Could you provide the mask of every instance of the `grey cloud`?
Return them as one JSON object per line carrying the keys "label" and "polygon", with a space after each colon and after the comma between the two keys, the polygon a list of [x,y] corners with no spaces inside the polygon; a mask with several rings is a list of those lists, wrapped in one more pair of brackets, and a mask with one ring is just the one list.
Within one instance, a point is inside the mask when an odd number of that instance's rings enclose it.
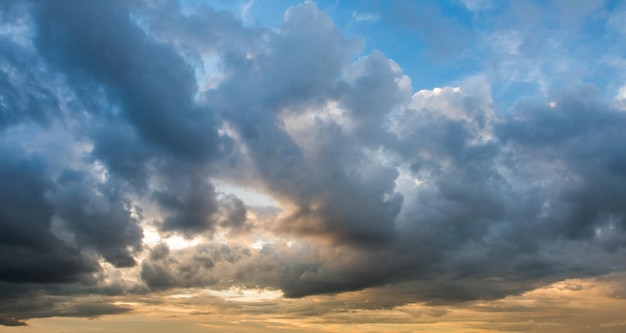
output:
{"label": "grey cloud", "polygon": [[137,219],[131,216],[132,204],[116,189],[108,184],[93,184],[84,174],[71,170],[65,170],[58,181],[56,191],[50,195],[50,201],[54,204],[57,216],[72,233],[73,237],[80,248],[86,249],[93,248],[109,262],[117,267],[130,267],[135,265],[135,261],[131,254],[141,249],[143,234]]}
{"label": "grey cloud", "polygon": [[[398,289],[381,289],[394,295],[393,305],[420,300],[432,305],[480,299],[495,299],[523,292],[566,278],[602,275],[623,269],[624,238],[621,202],[624,198],[621,168],[614,168],[622,158],[611,146],[621,138],[622,114],[580,92],[564,93],[557,102],[558,108],[522,108],[509,115],[498,115],[490,112],[490,101],[472,93],[460,99],[471,88],[436,94],[436,100],[418,110],[409,108],[399,119],[400,127],[396,129],[401,143],[397,148],[412,175],[424,182],[412,190],[403,189],[405,202],[396,222],[398,237],[384,246],[370,241],[364,247],[336,246],[328,248],[312,243],[291,248],[270,246],[228,264],[229,269],[222,271],[219,263],[209,269],[217,276],[229,276],[246,285],[279,288],[289,297],[357,290],[370,286],[398,285]],[[553,135],[540,137],[545,143],[536,149],[539,141],[523,141],[528,136],[533,137],[532,128],[544,129],[553,127]],[[340,169],[351,164],[341,164],[340,154],[332,157]],[[331,148],[317,141],[326,154]],[[334,202],[347,203],[345,198],[333,198]],[[330,229],[329,234],[342,233],[341,229]],[[348,228],[361,229],[365,226],[343,225]],[[352,194],[360,202],[365,202],[364,197]],[[582,118],[592,125],[581,125]],[[332,164],[321,164],[326,171]],[[353,143],[344,139],[336,142]],[[549,124],[541,126],[544,118]]]}
{"label": "grey cloud", "polygon": [[[428,277],[426,298],[490,298],[513,294],[562,278],[610,273],[616,266],[598,265],[593,258],[597,256],[614,263],[623,249],[616,240],[624,237],[621,225],[622,208],[617,203],[623,196],[621,180],[606,168],[598,168],[595,161],[620,159],[620,155],[612,148],[624,115],[579,91],[562,95],[556,108],[521,108],[516,112],[494,119],[496,139],[480,143],[469,143],[475,140],[475,123],[456,120],[454,130],[437,140],[438,123],[451,122],[434,114],[437,110],[428,110],[429,117],[413,131],[431,136],[427,143],[443,143],[425,156],[440,155],[435,161],[445,161],[445,166],[419,161],[411,163],[416,176],[425,170],[422,188],[409,197],[400,218],[406,230],[403,235],[428,242],[430,251],[442,256],[428,270],[446,276],[443,289],[429,283],[440,279]],[[607,244],[597,232],[598,225],[611,225],[612,251],[606,252]],[[579,241],[593,247],[584,254],[577,247]],[[448,287],[455,292],[446,296],[445,291]],[[579,158],[581,151],[586,151],[585,160]],[[417,141],[416,149],[428,149],[428,145],[421,147]],[[489,287],[501,285],[491,294]],[[446,143],[450,136],[456,137],[450,144]],[[585,142],[592,147],[585,149]]]}
{"label": "grey cloud", "polygon": [[159,244],[152,249],[150,258],[142,263],[141,272],[141,278],[151,290],[159,290],[177,287],[197,287],[216,286],[220,288],[226,287],[227,283],[236,277],[234,265],[239,265],[248,260],[252,255],[249,249],[238,247],[232,247],[209,244],[174,251],[169,249],[166,244]]}
{"label": "grey cloud", "polygon": [[94,147],[90,154],[90,160],[93,162],[100,162],[106,165],[109,172],[114,176],[127,182],[135,192],[145,192],[149,190],[148,178],[150,177],[151,171],[158,162],[159,156],[157,148],[150,145],[146,145],[141,139],[136,130],[116,117],[112,119],[102,119],[89,128],[90,132],[89,134],[95,143]]}
{"label": "grey cloud", "polygon": [[39,3],[38,31],[37,48],[73,80],[75,84],[96,83],[104,86],[112,105],[119,104],[125,119],[136,128],[141,137],[173,155],[191,159],[204,159],[217,155],[221,144],[216,130],[217,120],[213,112],[197,107],[192,99],[196,91],[196,84],[192,68],[173,50],[148,38],[142,30],[130,21],[129,3],[118,1],[106,4],[98,1],[67,1]]}
{"label": "grey cloud", "polygon": [[50,230],[51,219],[54,213],[54,208],[46,198],[46,192],[53,188],[53,184],[45,177],[46,169],[44,162],[27,156],[22,152],[2,147],[2,154],[3,158],[0,164],[0,180],[3,189],[0,202],[0,226],[1,230],[0,243],[2,250],[0,270],[0,280],[19,283],[38,282],[69,282],[78,280],[84,275],[93,272],[97,269],[96,263],[82,256],[78,250],[69,246],[54,236]]}
{"label": "grey cloud", "polygon": [[[81,94],[83,104],[100,122],[95,125],[88,124],[86,136],[95,143],[90,155],[94,160],[105,163],[114,180],[110,183],[127,182],[133,187],[104,190],[148,193],[171,214],[163,223],[163,231],[179,231],[187,235],[212,229],[214,224],[210,217],[218,209],[216,195],[210,184],[202,185],[202,175],[190,176],[191,185],[177,184],[178,177],[175,172],[189,172],[193,167],[221,154],[229,149],[229,139],[216,133],[219,119],[209,107],[196,103],[197,85],[192,67],[173,47],[155,40],[131,20],[130,12],[145,9],[148,4],[116,2],[109,4],[63,1],[39,6],[37,12],[40,32],[36,44],[42,54],[46,54],[48,61],[66,74],[70,87],[80,91],[81,84],[103,92],[102,100]],[[178,11],[179,26],[181,30],[210,23],[227,30],[233,27],[232,19],[224,18],[220,21],[204,20],[195,24],[194,18],[183,19]],[[170,189],[150,189],[147,180],[151,176],[165,181]],[[147,20],[153,15],[163,15],[169,11],[167,7],[158,12],[146,10]],[[207,9],[207,14],[214,17],[222,15]],[[135,224],[131,218],[126,225]],[[123,256],[123,248],[120,253],[111,255]],[[52,47],[57,52],[47,52]]]}
{"label": "grey cloud", "polygon": [[11,318],[1,317],[0,320],[0,325],[7,326],[27,326],[27,324],[23,321],[21,321],[17,319]]}
{"label": "grey cloud", "polygon": [[[218,123],[216,117],[193,101],[196,85],[191,67],[172,49],[149,38],[130,18],[129,11],[134,4],[118,2],[113,3],[60,1],[51,3],[11,4],[3,7],[2,15],[26,23],[35,32],[34,49],[3,36],[2,51],[3,118],[2,128],[10,127],[25,121],[34,121],[47,126],[48,118],[65,122],[76,141],[93,141],[93,149],[84,160],[88,168],[103,162],[105,181],[97,180],[85,170],[68,168],[58,177],[59,170],[45,167],[45,162],[18,156],[12,152],[5,154],[5,189],[17,188],[13,181],[23,179],[23,194],[2,201],[8,205],[2,211],[7,263],[3,269],[3,280],[18,282],[72,282],[99,269],[93,258],[84,257],[80,250],[92,251],[120,268],[135,265],[133,254],[141,248],[142,234],[137,214],[142,210],[127,199],[130,193],[145,194],[151,185],[146,182],[149,177],[168,178],[169,166],[179,157],[183,163],[195,163],[216,155],[220,144],[215,127]],[[239,230],[245,227],[245,207],[232,196],[225,203],[223,224]],[[179,194],[193,200],[215,200],[215,193],[211,190]],[[63,164],[65,156],[41,154],[40,158],[59,158],[50,162],[56,167]],[[31,261],[18,260],[12,250],[23,247]],[[49,232],[54,219],[60,220],[61,235]]]}
{"label": "grey cloud", "polygon": [[[440,303],[513,295],[563,278],[610,273],[617,266],[599,264],[576,249],[580,238],[568,236],[563,228],[573,224],[587,198],[577,198],[575,194],[595,193],[561,178],[551,166],[550,145],[577,140],[587,131],[619,123],[619,114],[601,111],[589,119],[591,109],[607,110],[605,103],[584,107],[592,98],[574,98],[575,94],[566,94],[558,104],[572,112],[549,115],[538,113],[523,105],[509,115],[494,113],[488,86],[479,80],[471,81],[457,90],[450,88],[414,96],[410,106],[406,107],[407,92],[397,82],[401,76],[379,52],[362,59],[364,69],[353,78],[340,76],[340,69],[350,66],[346,58],[336,57],[335,67],[317,69],[314,76],[307,71],[316,64],[308,55],[295,58],[277,51],[292,47],[296,37],[314,44],[323,39],[307,29],[312,19],[325,28],[314,33],[328,33],[335,46],[315,48],[335,52],[343,46],[326,19],[310,4],[292,9],[278,35],[269,35],[270,52],[251,52],[252,58],[231,60],[234,70],[216,89],[207,91],[205,97],[234,129],[252,160],[256,184],[261,183],[275,198],[296,206],[276,225],[277,231],[291,235],[328,237],[334,241],[334,250],[325,249],[309,237],[310,244],[297,249],[270,246],[224,261],[209,255],[210,263],[194,270],[192,250],[145,262],[143,277],[153,287],[220,285],[220,278],[250,286],[279,288],[289,297],[353,290],[396,283],[403,286],[401,293],[407,296],[396,304],[418,300]],[[614,264],[622,250],[620,209],[608,199],[592,205],[612,208],[613,215],[596,215],[600,220],[591,225],[605,228],[606,239],[586,233],[595,254]],[[330,118],[307,117],[308,108],[321,108],[329,101],[341,101],[343,116],[363,130],[359,133]],[[391,163],[384,165],[373,159],[363,145],[379,145],[390,153]],[[421,184],[413,188],[396,188],[400,166]],[[600,136],[593,151],[620,136],[612,131],[605,137]],[[573,170],[593,166],[588,162],[575,163],[574,156],[564,161]],[[305,24],[282,34],[296,17]],[[614,182],[613,198],[622,198],[620,183]],[[610,156],[614,170],[619,170],[620,158]],[[277,74],[277,64],[290,69]],[[343,44],[345,50],[354,52],[353,45]],[[296,59],[299,65],[292,68],[289,62]],[[580,259],[572,260],[570,253],[577,253]]]}
{"label": "grey cloud", "polygon": [[0,36],[0,129],[28,121],[44,124],[48,122],[48,116],[54,112],[59,112],[57,98],[51,88],[43,84],[50,79],[45,71],[40,69],[42,65],[41,61],[33,51],[6,36]]}
{"label": "grey cloud", "polygon": [[[177,285],[176,281],[176,277],[170,273],[168,267],[158,264],[146,262],[142,263],[141,277],[143,281],[147,284],[147,286],[153,290],[157,290],[171,288]],[[184,286],[187,284],[181,283],[177,284]]]}
{"label": "grey cloud", "polygon": [[246,225],[247,219],[247,210],[242,200],[233,195],[227,195],[221,200],[222,214],[220,225],[223,227],[229,228],[236,232],[244,231],[251,226]]}
{"label": "grey cloud", "polygon": [[170,251],[168,245],[163,243],[159,243],[151,250],[150,255],[150,259],[153,260],[159,260],[164,258],[168,256]]}
{"label": "grey cloud", "polygon": [[149,32],[158,39],[174,45],[182,54],[196,62],[202,63],[202,57],[207,55],[226,54],[233,56],[237,55],[245,57],[245,52],[253,46],[260,47],[262,38],[269,32],[260,27],[246,28],[229,12],[219,12],[205,4],[200,4],[190,13],[182,14],[179,2],[168,1],[156,1],[154,2],[143,2],[141,9],[138,13]]}
{"label": "grey cloud", "polygon": [[[358,148],[347,145],[354,140],[337,124],[318,121],[313,128],[319,141],[311,144],[317,155],[311,159],[284,125],[284,117],[301,115],[309,107],[319,106],[343,95],[347,84],[341,78],[343,68],[349,64],[350,56],[358,50],[358,43],[344,39],[326,14],[318,10],[312,2],[291,8],[286,14],[286,20],[268,42],[269,51],[252,58],[248,66],[239,66],[239,71],[226,79],[218,89],[208,92],[206,99],[214,101],[226,121],[234,126],[253,160],[256,173],[274,196],[293,203],[297,206],[289,216],[279,223],[279,229],[289,232],[333,237],[340,241],[350,241],[359,243],[387,241],[394,237],[393,220],[401,205],[401,196],[393,191],[393,182],[397,173],[380,165],[380,181],[369,184],[359,184],[361,177],[370,177],[363,174],[364,163],[373,163]],[[359,78],[361,86],[356,89],[374,88],[366,87],[367,76],[395,76],[385,66],[390,66],[377,53],[365,66],[367,67]],[[354,112],[370,112],[373,119],[380,119],[386,111],[382,105],[375,110],[358,110],[353,98]],[[377,71],[377,61],[383,63]],[[366,187],[375,184],[375,189]],[[345,142],[341,146],[335,142]]]}
{"label": "grey cloud", "polygon": [[241,232],[249,230],[250,226],[247,222],[247,210],[244,203],[238,198],[232,194],[226,195],[216,191],[203,172],[186,168],[179,169],[175,166],[172,168],[166,168],[170,171],[168,176],[163,177],[164,184],[153,192],[152,196],[165,214],[163,221],[159,222],[160,229],[165,232],[177,232],[189,238],[202,234],[212,235],[218,227],[235,232]]}
{"label": "grey cloud", "polygon": [[[147,179],[176,177],[164,174],[171,170],[169,165],[202,163],[228,149],[228,140],[219,138],[216,129],[218,122],[216,115],[195,102],[196,86],[193,70],[173,48],[150,39],[130,18],[132,3],[119,1],[104,3],[96,1],[57,1],[42,3],[2,4],[2,17],[20,15],[16,21],[24,22],[33,35],[1,37],[0,46],[0,83],[2,90],[0,129],[3,142],[0,180],[3,188],[0,212],[1,281],[10,287],[0,290],[2,321],[6,324],[20,324],[23,319],[60,315],[92,316],[101,313],[117,313],[129,310],[108,304],[61,309],[75,294],[118,294],[128,291],[122,284],[108,286],[99,275],[106,274],[98,261],[100,256],[118,268],[136,265],[134,255],[142,248],[141,209],[131,199],[135,193],[142,197],[154,191]],[[28,136],[15,135],[14,128],[28,122],[34,137],[46,132],[46,126],[56,126],[68,132],[66,143],[79,158],[72,160],[64,153],[54,154]],[[15,299],[27,299],[35,303],[51,299],[48,311],[33,309],[12,310],[9,290],[18,290]],[[241,220],[242,207],[231,197],[232,212],[225,208],[224,213],[235,228],[240,229],[245,225]],[[68,295],[60,304],[51,300],[54,293]],[[24,45],[18,43],[20,38],[27,39]]]}
{"label": "grey cloud", "polygon": [[614,234],[623,234],[625,212],[621,203],[625,194],[623,165],[626,155],[615,145],[625,139],[622,128],[626,125],[626,118],[621,111],[614,110],[599,100],[592,89],[582,88],[562,94],[556,101],[556,107],[531,107],[499,126],[500,135],[522,156],[529,154],[532,148],[532,154],[545,160],[562,164],[564,172],[570,175],[570,181],[561,188],[560,199],[569,208],[555,224],[554,231],[568,238],[581,239],[596,239],[597,228],[603,225],[613,224]]}
{"label": "grey cloud", "polygon": [[[24,320],[35,318],[44,318],[57,316],[68,317],[79,317],[96,318],[105,315],[109,315],[125,313],[132,311],[130,308],[113,304],[97,296],[56,295],[26,294],[22,294],[18,297],[9,297],[4,301],[0,303],[0,324],[7,326],[28,326]],[[0,288],[4,288],[4,285],[0,285]]]}
{"label": "grey cloud", "polygon": [[[618,127],[623,121],[620,113],[612,110],[598,100],[597,91],[592,87],[583,87],[574,91],[563,93],[554,102],[556,106],[520,105],[518,112],[513,113],[506,122],[502,123],[497,130],[500,137],[505,141],[514,141],[526,146],[540,146],[539,150],[550,149],[570,141],[578,141],[592,134],[609,130],[614,126]],[[604,133],[601,135],[610,135],[613,133]]]}
{"label": "grey cloud", "polygon": [[[352,120],[355,124],[355,131],[358,138],[366,144],[375,146],[393,139],[388,132],[389,122],[386,117],[389,113],[409,102],[411,94],[408,77],[403,77],[401,70],[393,67],[391,60],[387,58],[378,50],[369,55],[361,58],[353,65],[355,73],[349,73],[354,77],[350,79],[349,91],[343,95],[343,100]],[[406,87],[401,86],[404,78]]]}
{"label": "grey cloud", "polygon": [[[61,315],[92,316],[123,312],[127,309],[108,304],[89,303],[73,307],[73,294],[96,281],[94,275],[100,269],[95,257],[86,255],[78,248],[60,239],[51,231],[53,218],[57,208],[48,198],[48,194],[57,189],[53,180],[49,178],[49,170],[44,161],[16,149],[1,147],[2,160],[0,164],[0,183],[3,190],[0,196],[0,266],[0,322],[4,325],[24,325],[23,319]],[[106,258],[114,262],[120,258],[111,258],[112,244],[105,243],[112,238],[96,239],[94,234],[89,235],[93,230],[83,229],[79,239],[85,241],[84,237],[89,236]],[[76,286],[65,291],[65,296],[50,296],[58,286]],[[82,198],[77,198],[76,205],[82,202]],[[115,228],[108,227],[111,232],[116,232]],[[125,241],[121,238],[115,241]]]}
{"label": "grey cloud", "polygon": [[156,191],[154,197],[161,207],[170,213],[165,219],[161,227],[162,231],[180,231],[189,236],[197,234],[206,231],[212,231],[216,224],[213,217],[218,208],[215,190],[211,184],[201,176],[183,176],[170,183],[166,191]]}

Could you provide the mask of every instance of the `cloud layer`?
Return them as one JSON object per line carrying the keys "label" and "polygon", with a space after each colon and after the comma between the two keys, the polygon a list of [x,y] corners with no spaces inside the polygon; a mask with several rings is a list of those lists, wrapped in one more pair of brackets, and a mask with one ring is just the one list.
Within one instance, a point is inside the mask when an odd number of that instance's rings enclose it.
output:
{"label": "cloud layer", "polygon": [[[389,307],[418,302],[441,304],[481,299],[500,299],[569,278],[591,277],[624,271],[626,243],[626,153],[626,112],[592,85],[565,87],[544,97],[519,101],[508,110],[500,110],[492,100],[492,86],[484,74],[463,79],[457,86],[415,91],[400,65],[378,50],[362,54],[363,42],[345,37],[327,14],[310,1],[288,9],[281,24],[275,28],[244,25],[229,13],[202,6],[189,9],[171,1],[94,1],[60,0],[47,2],[7,1],[0,7],[0,97],[0,325],[20,325],[28,318],[55,316],[92,316],[124,312],[130,309],[107,302],[108,297],[151,293],[177,288],[227,289],[232,286],[281,290],[287,298],[372,288],[381,293],[377,306]],[[279,203],[277,207],[258,207],[216,186],[216,179],[266,195]],[[185,246],[174,247],[171,239],[183,239]],[[472,11],[485,7],[472,2]]]}

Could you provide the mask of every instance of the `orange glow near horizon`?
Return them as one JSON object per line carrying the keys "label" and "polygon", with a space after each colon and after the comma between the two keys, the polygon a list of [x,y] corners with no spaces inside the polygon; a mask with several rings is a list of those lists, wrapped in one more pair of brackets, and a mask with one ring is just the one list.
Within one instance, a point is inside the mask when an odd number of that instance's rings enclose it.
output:
{"label": "orange glow near horizon", "polygon": [[354,309],[353,304],[368,297],[368,291],[355,292],[298,299],[286,299],[279,296],[278,292],[253,290],[233,290],[221,292],[214,292],[203,290],[189,290],[167,295],[151,295],[133,300],[120,301],[115,304],[133,307],[133,311],[128,314],[106,316],[94,319],[70,318],[46,318],[29,320],[29,327],[4,327],[3,332],[15,333],[64,332],[100,332],[123,331],[131,333],[175,331],[181,333],[204,332],[412,332],[416,331],[489,333],[502,332],[553,332],[557,333],[596,332],[622,333],[626,326],[623,316],[626,311],[626,300],[620,297],[623,287],[623,276],[610,276],[605,279],[572,279],[555,283],[517,296],[510,296],[500,300],[467,302],[448,306],[428,306],[421,304],[409,304],[387,309]]}

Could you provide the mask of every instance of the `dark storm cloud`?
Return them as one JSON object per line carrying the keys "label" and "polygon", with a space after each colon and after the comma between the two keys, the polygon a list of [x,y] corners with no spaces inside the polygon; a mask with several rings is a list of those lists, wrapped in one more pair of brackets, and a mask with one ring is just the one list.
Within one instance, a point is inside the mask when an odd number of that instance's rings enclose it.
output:
{"label": "dark storm cloud", "polygon": [[166,233],[176,232],[188,238],[203,234],[212,235],[218,227],[235,232],[244,231],[251,227],[247,223],[247,210],[243,202],[236,196],[219,192],[207,179],[206,171],[194,169],[184,165],[172,165],[165,168],[166,172],[161,174],[161,185],[153,192],[152,197],[164,213],[163,221],[158,223],[160,230]]}
{"label": "dark storm cloud", "polygon": [[2,189],[0,204],[0,244],[1,250],[0,280],[17,283],[48,282],[69,282],[78,280],[82,275],[95,271],[97,266],[93,261],[82,256],[78,249],[69,246],[54,236],[50,230],[51,219],[54,213],[54,208],[46,198],[46,193],[54,186],[46,177],[46,167],[44,162],[17,150],[5,147],[0,147],[2,158],[0,162],[0,181]]}
{"label": "dark storm cloud", "polygon": [[143,233],[138,224],[138,220],[131,216],[132,205],[123,195],[120,190],[108,184],[99,185],[93,184],[84,175],[67,169],[59,178],[56,191],[50,195],[50,201],[54,204],[58,218],[62,219],[66,227],[70,229],[77,244],[81,248],[93,248],[109,262],[117,267],[130,267],[136,264],[131,252],[141,249]]}
{"label": "dark storm cloud", "polygon": [[0,282],[0,289],[4,295],[3,302],[0,302],[0,325],[11,326],[25,326],[28,324],[24,320],[35,318],[43,318],[56,316],[71,317],[80,317],[95,318],[106,315],[125,313],[133,310],[127,307],[112,304],[99,296],[81,296],[70,293],[67,295],[45,295],[33,290],[17,293],[7,292],[5,289],[9,288],[14,290],[15,286],[6,285]]}
{"label": "dark storm cloud", "polygon": [[[208,174],[191,171],[192,167],[226,152],[229,146],[228,138],[217,134],[218,118],[210,108],[196,103],[193,98],[198,89],[193,68],[172,46],[155,40],[130,19],[132,11],[146,9],[146,22],[165,15],[172,18],[172,29],[165,30],[175,35],[163,35],[175,44],[182,41],[175,36],[177,29],[191,29],[204,23],[222,27],[224,31],[231,29],[234,21],[209,9],[204,13],[211,17],[221,18],[217,23],[205,17],[199,24],[194,24],[195,16],[183,20],[178,8],[170,3],[155,9],[144,3],[116,1],[110,3],[74,1],[60,1],[36,7],[39,20],[37,46],[50,62],[66,74],[69,84],[79,91],[81,85],[93,85],[93,89],[104,89],[103,101],[95,101],[89,96],[82,96],[87,109],[99,119],[97,125],[91,125],[87,136],[95,143],[90,157],[105,164],[113,176],[134,186],[130,191],[142,191],[146,189],[148,177],[153,176],[162,181],[167,188],[150,189],[153,197],[168,214],[162,224],[162,230],[180,232],[188,236],[205,231],[213,231],[216,222],[212,215],[220,209],[217,194],[207,180]],[[115,255],[128,264],[132,263],[131,258],[124,258],[125,249]],[[137,233],[132,230],[124,230],[122,234]],[[112,193],[123,189],[103,189]],[[119,222],[121,228],[130,223]],[[212,43],[207,42],[207,47],[213,47]],[[91,104],[95,109],[89,110]]]}
{"label": "dark storm cloud", "polygon": [[[61,297],[46,296],[48,289],[60,284],[69,284],[76,283],[89,285],[95,282],[93,274],[99,269],[97,262],[94,258],[81,253],[80,249],[65,242],[52,232],[52,219],[57,208],[47,199],[47,194],[55,190],[55,184],[47,178],[49,170],[44,162],[19,150],[2,147],[0,154],[3,158],[0,162],[0,185],[2,189],[0,193],[0,279],[0,324],[9,326],[24,325],[23,319],[60,315],[77,316],[96,316],[100,314],[119,313],[128,310],[103,302],[101,307],[98,303],[92,303],[77,305],[71,296]],[[68,225],[80,241],[92,241],[108,260],[120,265],[120,259],[129,257],[127,253],[112,257],[115,246],[126,241],[124,237],[117,238],[114,244],[106,244],[111,238],[98,238],[101,230],[89,230],[89,226]],[[82,197],[71,204],[79,207],[86,202]],[[109,228],[109,232],[116,232],[115,226]],[[98,228],[108,228],[105,222]],[[75,290],[69,289],[67,294],[74,294]],[[92,219],[80,222],[92,223]]]}
{"label": "dark storm cloud", "polygon": [[[245,207],[233,197],[219,201],[210,184],[198,191],[172,186],[166,190],[149,188],[148,177],[154,176],[166,183],[177,176],[172,170],[191,161],[203,161],[217,154],[224,146],[215,129],[218,122],[213,113],[193,102],[196,86],[193,70],[173,48],[153,40],[131,20],[130,11],[136,3],[118,1],[105,4],[97,1],[57,1],[42,3],[10,3],[3,6],[3,17],[25,25],[27,33],[2,36],[1,42],[2,128],[35,121],[34,131],[44,131],[55,122],[64,122],[76,140],[73,144],[86,140],[94,147],[82,160],[93,167],[102,162],[106,168],[99,177],[91,171],[64,167],[66,156],[54,156],[36,149],[30,153],[6,153],[4,157],[7,194],[15,180],[23,179],[24,194],[6,198],[3,202],[3,228],[7,228],[3,246],[22,246],[45,259],[32,261],[33,265],[19,260],[3,266],[5,281],[28,282],[33,279],[43,282],[73,281],[78,274],[95,272],[98,266],[80,254],[81,249],[93,251],[115,266],[126,267],[135,265],[133,254],[141,248],[142,232],[139,223],[141,209],[128,200],[129,193],[155,192],[154,197],[183,196],[183,202],[170,199],[164,209],[174,211],[171,218],[164,222],[164,229],[179,231],[186,234],[211,229],[214,223],[240,230],[245,224]],[[206,213],[218,212],[224,216],[218,221],[201,221]],[[57,273],[37,274],[49,265],[57,268]],[[28,145],[6,134],[5,138],[15,143]],[[202,205],[202,201],[216,201],[215,205]],[[181,213],[199,218],[180,218]],[[175,220],[185,222],[176,226]],[[201,175],[192,181],[200,182]],[[7,251],[7,260],[13,256]]]}
{"label": "dark storm cloud", "polygon": [[131,125],[127,124],[117,117],[112,117],[112,119],[101,119],[96,123],[89,127],[89,135],[96,144],[95,144],[89,158],[93,161],[100,161],[108,167],[108,171],[113,175],[127,182],[134,190],[142,192],[149,189],[148,179],[150,175],[150,170],[159,152],[157,148],[145,143]]}
{"label": "dark storm cloud", "polygon": [[215,223],[212,219],[212,215],[216,213],[218,205],[214,187],[203,177],[186,176],[183,178],[178,178],[167,186],[167,192],[155,192],[154,197],[161,207],[169,213],[165,219],[161,227],[162,231],[170,231],[179,230],[189,237],[210,229],[214,227]]}
{"label": "dark storm cloud", "polygon": [[[94,251],[116,266],[121,267],[133,265],[135,261],[129,251],[141,247],[141,229],[129,218],[127,210],[114,195],[108,194],[102,197],[78,184],[81,175],[64,174],[58,182],[50,178],[50,170],[44,161],[17,149],[2,147],[0,153],[3,157],[0,163],[0,185],[2,189],[0,196],[0,296],[0,321],[4,325],[23,325],[21,320],[35,317],[64,316],[93,316],[129,311],[101,300],[102,306],[91,301],[86,304],[76,304],[71,294],[90,293],[106,293],[108,288],[90,287],[97,284],[99,279],[96,274],[101,269],[97,259],[90,251]],[[71,286],[59,292],[54,290],[64,285]],[[59,296],[51,296],[47,293],[58,293]]]}
{"label": "dark storm cloud", "polygon": [[[218,122],[213,113],[194,102],[197,87],[192,67],[172,47],[153,40],[131,20],[130,9],[139,2],[56,1],[52,2],[14,2],[2,4],[2,17],[23,27],[2,35],[0,42],[0,127],[3,140],[0,179],[2,186],[0,212],[1,281],[8,285],[2,291],[3,324],[19,324],[22,319],[60,315],[89,316],[93,314],[119,313],[127,310],[106,304],[100,309],[79,306],[75,310],[62,308],[69,300],[56,302],[45,311],[27,305],[21,310],[11,310],[8,290],[17,290],[14,299],[29,299],[35,303],[52,298],[50,294],[61,288],[65,294],[100,293],[124,293],[125,288],[105,286],[99,256],[116,267],[130,267],[136,264],[135,257],[142,247],[141,208],[129,199],[133,194],[170,193],[183,196],[187,202],[218,200],[219,204],[211,208],[218,213],[218,219],[205,222],[199,230],[196,225],[177,225],[170,229],[185,234],[210,229],[214,223],[233,230],[245,230],[245,207],[234,197],[217,200],[214,190],[183,193],[176,188],[156,189],[147,181],[151,177],[173,185],[174,169],[205,161],[227,150],[228,140],[219,137],[216,130]],[[71,134],[60,139],[59,152],[49,152],[36,136],[56,132],[59,127]],[[185,214],[196,214],[189,209],[205,210],[204,205],[183,205]],[[173,217],[184,213],[176,209]]]}
{"label": "dark storm cloud", "polygon": [[215,129],[217,121],[213,113],[195,106],[192,99],[197,87],[193,69],[172,49],[149,38],[138,26],[131,22],[129,2],[119,1],[106,2],[69,0],[39,3],[38,32],[37,45],[41,53],[68,75],[78,85],[92,81],[104,86],[112,104],[120,104],[123,117],[132,124],[142,138],[176,156],[193,159],[205,159],[218,153],[220,140]]}

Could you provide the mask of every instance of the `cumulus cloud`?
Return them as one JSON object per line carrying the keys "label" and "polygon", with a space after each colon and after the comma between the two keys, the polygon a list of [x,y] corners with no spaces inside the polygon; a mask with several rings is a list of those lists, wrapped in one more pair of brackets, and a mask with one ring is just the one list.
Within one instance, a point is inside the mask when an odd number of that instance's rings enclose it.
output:
{"label": "cumulus cloud", "polygon": [[2,236],[2,267],[1,271],[2,281],[7,281],[19,283],[38,282],[70,282],[79,279],[81,275],[90,273],[96,269],[96,265],[93,261],[81,255],[78,249],[69,246],[53,235],[50,229],[51,220],[54,214],[54,208],[47,200],[45,194],[53,184],[45,178],[46,168],[45,163],[35,158],[30,158],[18,150],[2,147],[3,160],[0,164],[0,180],[3,189],[1,202],[2,208],[1,220]]}
{"label": "cumulus cloud", "polygon": [[[344,37],[328,15],[310,1],[288,9],[278,28],[246,27],[229,14],[204,6],[189,14],[173,2],[60,0],[52,2],[10,2],[0,5],[0,11],[14,29],[0,35],[0,249],[0,325],[20,325],[28,318],[55,316],[93,316],[128,311],[106,297],[166,291],[175,288],[263,288],[281,291],[287,298],[367,289],[378,299],[371,306],[391,307],[408,303],[441,304],[514,295],[567,278],[596,276],[623,271],[625,246],[626,155],[620,145],[625,139],[626,117],[590,85],[551,94],[551,102],[524,100],[505,112],[494,105],[489,77],[477,75],[452,86],[414,91],[402,67],[379,50],[361,54],[362,42]],[[220,189],[211,179],[219,179],[272,196],[280,207],[248,207],[242,199]],[[456,55],[467,45],[454,43],[460,37],[443,28],[440,52]],[[435,22],[424,21],[414,28],[434,39]],[[417,9],[402,1],[395,10],[398,15]],[[182,237],[183,247],[168,246],[169,237]],[[20,307],[11,307],[20,298]]]}

